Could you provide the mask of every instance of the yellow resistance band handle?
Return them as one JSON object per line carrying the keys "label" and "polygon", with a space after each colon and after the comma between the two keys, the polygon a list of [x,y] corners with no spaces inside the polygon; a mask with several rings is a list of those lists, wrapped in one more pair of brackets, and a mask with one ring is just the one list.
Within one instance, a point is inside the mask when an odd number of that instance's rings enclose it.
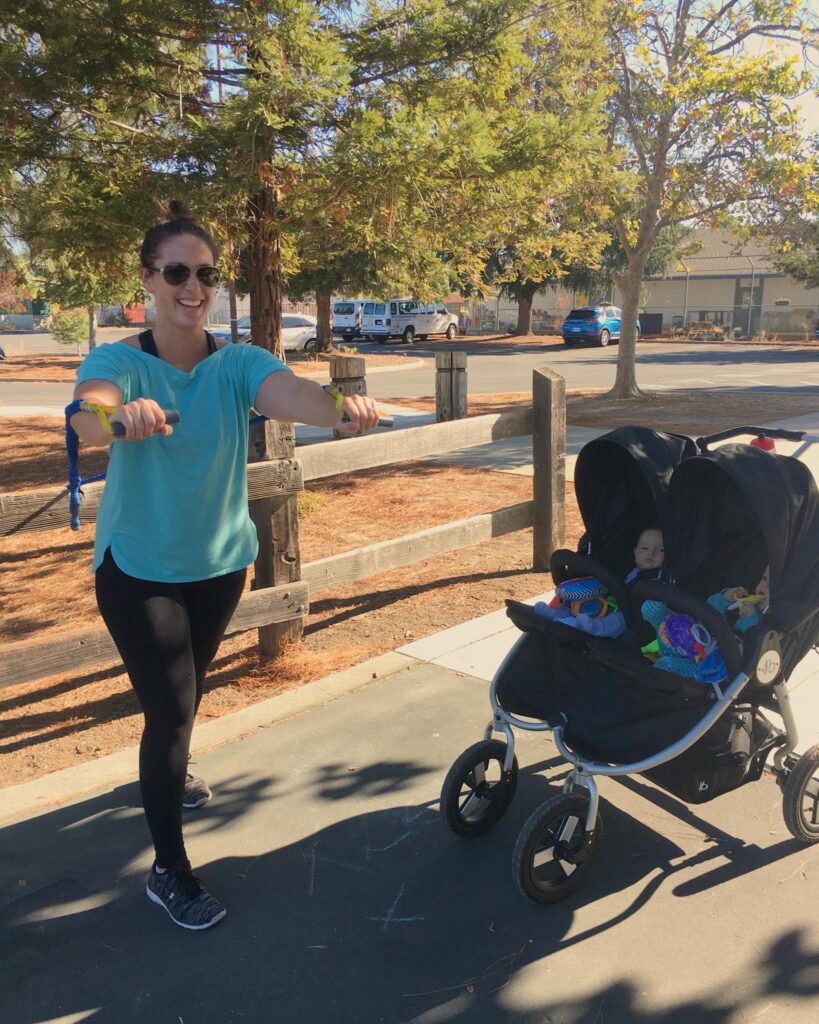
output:
{"label": "yellow resistance band handle", "polygon": [[110,422],[108,417],[117,410],[118,406],[112,406],[102,405],[86,401],[82,401],[80,407],[81,411],[87,411],[95,414],[101,424],[108,433],[113,434],[114,430],[113,426]]}
{"label": "yellow resistance band handle", "polygon": [[[111,423],[108,417],[120,407],[101,405],[85,401],[81,401],[80,411],[87,411],[95,414],[106,431],[114,436],[121,437],[125,435],[126,431],[124,425],[118,422]],[[172,425],[180,422],[180,413],[175,410],[164,410],[165,422]]]}
{"label": "yellow resistance band handle", "polygon": [[[346,397],[339,389],[332,385],[322,385],[323,390],[329,394],[335,401],[337,414],[344,421],[348,420],[346,413],[343,413],[343,403]],[[387,415],[383,415],[379,413],[379,425],[385,427],[392,427],[394,424],[394,418]]]}

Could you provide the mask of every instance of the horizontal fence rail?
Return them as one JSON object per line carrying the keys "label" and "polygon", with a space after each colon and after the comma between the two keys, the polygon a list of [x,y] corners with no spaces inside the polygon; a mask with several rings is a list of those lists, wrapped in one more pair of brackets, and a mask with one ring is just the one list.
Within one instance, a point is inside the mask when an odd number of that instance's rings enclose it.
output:
{"label": "horizontal fence rail", "polygon": [[[302,567],[302,580],[296,583],[244,593],[226,632],[231,634],[307,615],[310,595],[478,543],[533,526],[534,501],[527,501],[479,515],[308,563]],[[120,663],[119,654],[106,629],[97,629],[57,633],[43,639],[35,638],[3,645],[0,666],[0,689],[53,675],[59,675],[93,665]]]}
{"label": "horizontal fence rail", "polygon": [[[0,495],[0,536],[9,536],[19,532],[66,528],[70,526],[67,490],[63,487],[4,494]],[[302,468],[298,459],[251,463],[247,468],[249,500],[297,492],[303,488]],[[83,487],[83,499],[80,505],[80,519],[82,525],[95,522],[104,483],[94,483]]]}
{"label": "horizontal fence rail", "polygon": [[421,561],[437,555],[481,543],[503,535],[530,527],[533,523],[534,502],[530,500],[487,513],[445,524],[395,539],[381,542],[308,563],[302,567],[302,577],[309,583],[311,594]]}
{"label": "horizontal fence rail", "polygon": [[[296,492],[302,489],[303,482],[448,452],[532,433],[532,409],[527,407],[519,410],[405,429],[395,434],[377,434],[298,447],[298,459],[251,463],[247,467],[249,500]],[[68,495],[64,486],[0,495],[0,536],[8,536],[21,531],[69,527]],[[92,523],[95,519],[104,483],[86,485],[80,509],[80,523]]]}
{"label": "horizontal fence rail", "polygon": [[[82,668],[120,663],[120,655],[106,628],[89,629],[54,633],[46,637],[18,641],[3,645],[0,663],[0,689],[54,675],[61,675]],[[290,584],[247,592],[243,595],[226,631],[227,635],[270,624],[286,621],[306,615],[309,609],[309,588],[305,580]]]}
{"label": "horizontal fence rail", "polygon": [[343,443],[325,442],[298,448],[298,456],[302,464],[305,482],[343,473],[363,470],[481,445],[504,439],[532,434],[532,407],[524,407],[513,411],[403,429],[393,434],[374,434]]}

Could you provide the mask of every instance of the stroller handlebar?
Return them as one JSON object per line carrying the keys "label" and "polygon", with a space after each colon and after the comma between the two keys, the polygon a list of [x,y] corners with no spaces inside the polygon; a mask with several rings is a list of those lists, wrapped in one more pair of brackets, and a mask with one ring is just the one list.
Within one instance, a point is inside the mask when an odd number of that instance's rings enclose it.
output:
{"label": "stroller handlebar", "polygon": [[701,454],[709,451],[709,445],[714,443],[732,438],[750,434],[760,438],[767,438],[797,442],[805,441],[806,435],[804,431],[794,431],[785,429],[748,426],[740,426],[697,438],[695,442]]}

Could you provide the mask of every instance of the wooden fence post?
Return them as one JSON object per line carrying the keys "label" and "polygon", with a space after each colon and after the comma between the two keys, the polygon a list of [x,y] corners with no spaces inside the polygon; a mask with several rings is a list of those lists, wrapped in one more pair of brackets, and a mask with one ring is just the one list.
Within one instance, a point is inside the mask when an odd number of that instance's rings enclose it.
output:
{"label": "wooden fence post", "polygon": [[[256,527],[259,541],[259,553],[255,563],[251,589],[256,590],[301,580],[301,568],[298,529],[298,495],[290,493],[275,497],[257,499],[250,502],[250,515]],[[248,459],[250,463],[280,459],[295,459],[295,430],[293,424],[274,421],[265,421],[251,426]],[[265,656],[277,656],[285,642],[299,641],[303,631],[303,618],[297,618],[287,622],[259,627],[258,631],[260,652]]]}
{"label": "wooden fence post", "polygon": [[438,422],[449,421],[467,417],[467,378],[466,371],[467,353],[460,351],[445,351],[436,354],[436,418]]}
{"label": "wooden fence post", "polygon": [[566,433],[565,382],[560,375],[547,368],[533,370],[533,487],[534,509],[533,534],[533,567],[535,571],[549,571],[551,553],[565,545],[565,455]]}
{"label": "wooden fence post", "polygon": [[[366,362],[364,358],[358,357],[335,356],[330,359],[330,374],[332,383],[343,395],[367,394],[366,373]],[[334,429],[333,434],[334,438],[350,437]]]}

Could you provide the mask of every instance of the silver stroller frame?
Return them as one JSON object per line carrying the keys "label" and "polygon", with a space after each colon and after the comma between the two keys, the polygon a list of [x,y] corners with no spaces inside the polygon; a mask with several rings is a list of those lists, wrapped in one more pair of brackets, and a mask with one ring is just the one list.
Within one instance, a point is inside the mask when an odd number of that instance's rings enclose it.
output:
{"label": "silver stroller frame", "polygon": [[[497,686],[506,668],[526,638],[526,634],[522,634],[507,654],[494,676],[490,688],[490,702],[493,718],[484,731],[484,739],[489,740],[496,731],[506,737],[506,752],[503,763],[504,774],[511,771],[515,755],[514,728],[542,732],[552,732],[555,745],[560,753],[573,767],[563,786],[563,792],[570,793],[577,787],[586,789],[590,798],[586,820],[586,831],[593,831],[597,820],[599,792],[595,776],[619,776],[642,773],[676,758],[703,737],[739,695],[751,679],[747,674],[740,672],[725,686],[712,684],[717,699],[701,721],[678,741],[653,756],[623,765],[612,765],[591,761],[572,751],[563,738],[564,727],[519,718],[502,708],[497,700]],[[786,743],[777,750],[774,756],[774,772],[785,772],[785,759],[795,751],[798,740],[798,731],[790,703],[786,680],[773,687],[785,728]],[[761,683],[772,670],[778,675],[779,660],[771,664],[770,657],[776,652],[764,652],[757,670],[757,677]]]}

